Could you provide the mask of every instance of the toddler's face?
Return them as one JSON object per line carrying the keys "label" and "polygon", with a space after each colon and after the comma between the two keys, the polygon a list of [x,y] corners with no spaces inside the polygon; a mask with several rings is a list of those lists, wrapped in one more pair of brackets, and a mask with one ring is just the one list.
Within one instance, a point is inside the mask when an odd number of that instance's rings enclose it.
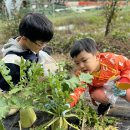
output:
{"label": "toddler's face", "polygon": [[92,53],[89,53],[84,50],[85,51],[81,51],[78,55],[78,56],[73,58],[76,65],[78,69],[79,70],[85,73],[89,73],[87,72],[91,73],[97,71],[99,71],[100,67],[99,56],[98,58],[97,54],[93,55]]}

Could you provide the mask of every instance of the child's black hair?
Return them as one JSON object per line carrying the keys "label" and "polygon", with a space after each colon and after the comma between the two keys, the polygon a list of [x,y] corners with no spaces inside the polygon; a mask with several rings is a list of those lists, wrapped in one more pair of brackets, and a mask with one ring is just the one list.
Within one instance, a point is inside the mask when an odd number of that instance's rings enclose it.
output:
{"label": "child's black hair", "polygon": [[85,39],[76,40],[74,43],[73,47],[71,48],[70,55],[72,58],[77,57],[80,52],[84,50],[89,53],[96,54],[97,50],[95,40],[94,40],[91,38],[83,38]]}
{"label": "child's black hair", "polygon": [[53,36],[53,26],[51,21],[45,16],[38,13],[30,13],[26,15],[22,20],[19,26],[19,30],[20,36],[24,36],[26,37],[33,42],[35,42],[37,40],[45,42],[47,42],[51,40]]}

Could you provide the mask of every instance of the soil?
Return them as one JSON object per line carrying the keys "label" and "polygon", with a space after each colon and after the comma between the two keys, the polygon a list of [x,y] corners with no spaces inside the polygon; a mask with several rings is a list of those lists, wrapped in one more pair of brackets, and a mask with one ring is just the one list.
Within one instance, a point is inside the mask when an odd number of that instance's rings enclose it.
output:
{"label": "soil", "polygon": [[64,53],[61,54],[58,53],[50,55],[58,62],[63,61],[70,61],[71,59],[69,56],[69,54],[62,54]]}

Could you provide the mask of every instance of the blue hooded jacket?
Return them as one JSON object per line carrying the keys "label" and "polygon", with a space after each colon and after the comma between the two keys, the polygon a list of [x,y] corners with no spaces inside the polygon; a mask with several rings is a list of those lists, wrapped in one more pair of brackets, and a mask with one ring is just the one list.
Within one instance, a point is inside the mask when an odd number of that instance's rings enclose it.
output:
{"label": "blue hooded jacket", "polygon": [[[6,65],[10,70],[10,73],[9,73],[12,77],[12,81],[14,84],[15,85],[19,82],[20,78],[20,65],[21,57],[23,57],[25,61],[26,60],[30,60],[31,62],[34,61],[37,63],[39,63],[43,64],[44,71],[46,71],[43,73],[47,73],[47,71],[45,67],[44,68],[44,64],[47,62],[50,62],[54,60],[47,54],[48,53],[42,51],[42,50],[37,54],[29,50],[27,50],[23,49],[17,41],[17,37],[16,39],[11,38],[7,43],[7,44],[4,45],[2,49],[3,56],[4,58],[2,59]],[[0,76],[0,89],[3,91],[8,91],[10,90],[10,86],[6,81],[2,75],[1,73]]]}

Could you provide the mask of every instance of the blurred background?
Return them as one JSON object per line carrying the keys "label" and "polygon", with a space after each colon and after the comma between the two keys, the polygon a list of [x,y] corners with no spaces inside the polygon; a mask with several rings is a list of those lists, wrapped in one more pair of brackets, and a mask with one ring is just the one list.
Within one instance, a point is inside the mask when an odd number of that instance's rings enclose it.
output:
{"label": "blurred background", "polygon": [[[57,58],[69,58],[69,52],[74,40],[81,38],[88,37],[92,37],[96,40],[97,44],[99,50],[103,52],[109,51],[124,55],[130,58],[130,4],[129,0],[91,0],[58,0],[0,0],[0,43],[1,47],[4,43],[6,43],[9,38],[19,35],[18,32],[18,25],[21,19],[26,13],[31,12],[38,12],[46,15],[53,23],[55,32],[54,37],[51,42],[47,43],[49,48],[50,46],[52,55]],[[55,55],[59,53],[61,55]]]}

